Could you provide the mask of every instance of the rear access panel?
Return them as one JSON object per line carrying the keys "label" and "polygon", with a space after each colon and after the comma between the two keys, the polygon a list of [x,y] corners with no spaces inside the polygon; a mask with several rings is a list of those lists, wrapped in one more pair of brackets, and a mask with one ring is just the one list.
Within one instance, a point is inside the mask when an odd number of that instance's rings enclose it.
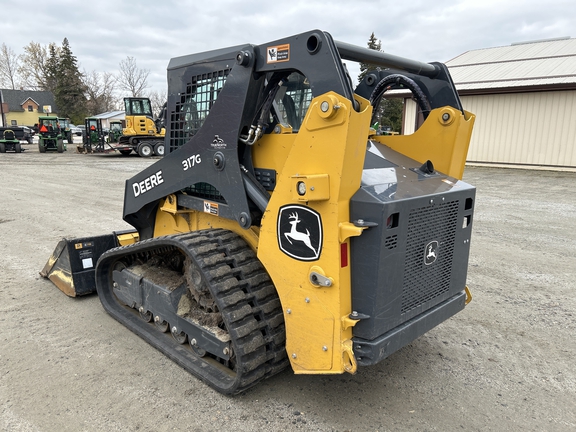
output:
{"label": "rear access panel", "polygon": [[[352,302],[354,311],[364,317],[353,329],[354,338],[367,341],[384,340],[388,334],[396,334],[394,343],[398,349],[463,308],[463,300],[457,302],[457,307],[449,299],[461,298],[465,288],[469,251],[475,187],[437,172],[427,173],[419,168],[422,164],[401,155],[380,144],[369,143],[361,187],[351,201],[351,220],[373,225],[360,236],[351,239]],[[447,311],[441,310],[444,303]],[[418,327],[409,330],[410,325]]]}

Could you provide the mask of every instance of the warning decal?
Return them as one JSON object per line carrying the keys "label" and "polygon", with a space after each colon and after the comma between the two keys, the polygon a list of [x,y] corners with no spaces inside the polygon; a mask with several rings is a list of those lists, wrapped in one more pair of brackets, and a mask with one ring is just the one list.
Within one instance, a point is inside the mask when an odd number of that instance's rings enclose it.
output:
{"label": "warning decal", "polygon": [[219,204],[206,201],[204,201],[204,212],[207,213],[217,216],[219,215],[219,210],[218,205]]}
{"label": "warning decal", "polygon": [[275,46],[267,48],[267,63],[285,62],[290,60],[290,44],[285,44],[283,45]]}
{"label": "warning decal", "polygon": [[94,246],[94,242],[86,242],[82,243],[78,243],[74,244],[75,249],[80,249],[92,247]]}

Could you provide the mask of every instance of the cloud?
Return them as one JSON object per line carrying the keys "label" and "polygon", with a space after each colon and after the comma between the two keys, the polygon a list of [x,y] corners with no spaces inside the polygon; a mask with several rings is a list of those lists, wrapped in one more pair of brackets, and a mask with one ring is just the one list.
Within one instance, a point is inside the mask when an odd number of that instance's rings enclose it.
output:
{"label": "cloud", "polygon": [[[315,0],[268,3],[257,1],[142,0],[137,2],[102,0],[95,2],[78,2],[70,0],[55,0],[48,2],[21,0],[17,2],[4,2],[2,9],[3,21],[2,26],[3,42],[19,54],[32,41],[46,45],[52,42],[60,44],[66,36],[82,70],[117,73],[119,62],[129,56],[135,57],[139,68],[150,69],[149,83],[152,89],[163,92],[166,88],[166,69],[170,58],[198,52],[246,43],[261,44],[316,28],[327,31],[337,40],[365,46],[372,31],[381,40],[383,51],[421,61],[447,61],[466,51],[510,44],[514,42],[569,36],[576,26],[576,17],[572,12],[573,4],[567,0],[532,1],[500,1],[486,0],[482,2],[438,0],[434,2],[417,0],[406,2],[333,0],[329,2]],[[357,75],[357,68],[349,64],[352,76]]]}

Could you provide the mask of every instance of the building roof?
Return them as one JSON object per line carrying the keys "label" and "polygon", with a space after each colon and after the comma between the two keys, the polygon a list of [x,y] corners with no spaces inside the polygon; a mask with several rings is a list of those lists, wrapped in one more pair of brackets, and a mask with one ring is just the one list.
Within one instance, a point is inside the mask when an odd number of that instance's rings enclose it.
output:
{"label": "building roof", "polygon": [[37,103],[40,108],[46,105],[50,105],[52,108],[52,112],[58,112],[55,102],[53,94],[48,91],[15,90],[9,89],[1,89],[3,100],[8,106],[10,112],[22,112],[26,110],[21,107],[23,103],[30,99]]}
{"label": "building roof", "polygon": [[125,111],[110,111],[112,112],[107,112],[99,114],[93,116],[94,118],[107,119],[115,117],[124,117],[125,115]]}
{"label": "building roof", "polygon": [[466,52],[447,62],[452,77],[460,94],[473,93],[492,93],[547,90],[556,89],[576,89],[576,38],[559,38],[540,41],[536,41],[514,44],[507,46],[474,50]]}

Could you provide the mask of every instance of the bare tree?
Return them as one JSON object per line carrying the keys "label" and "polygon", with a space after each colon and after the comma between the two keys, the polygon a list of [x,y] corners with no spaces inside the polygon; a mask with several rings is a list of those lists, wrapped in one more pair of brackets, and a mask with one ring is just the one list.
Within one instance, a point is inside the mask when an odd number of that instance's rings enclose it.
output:
{"label": "bare tree", "polygon": [[133,97],[141,97],[143,92],[148,86],[147,81],[150,71],[147,69],[138,69],[135,58],[128,55],[126,59],[121,61],[119,65],[120,69],[118,80],[118,84],[121,89],[126,91]]}
{"label": "bare tree", "polygon": [[108,72],[100,73],[96,71],[88,72],[84,71],[84,78],[83,82],[86,89],[87,103],[87,107],[89,115],[93,115],[99,113],[111,111],[117,108],[118,102],[114,94],[116,87],[116,78],[113,74]]}
{"label": "bare tree", "polygon": [[159,116],[163,106],[167,100],[167,92],[163,91],[159,92],[155,90],[153,90],[148,93],[148,97],[150,100],[153,114],[157,117]]}
{"label": "bare tree", "polygon": [[18,67],[20,56],[16,54],[13,50],[4,43],[1,44],[0,51],[0,87],[15,89],[20,85],[18,73]]}
{"label": "bare tree", "polygon": [[50,57],[49,47],[53,45],[54,52],[57,54],[60,49],[53,42],[48,46],[43,46],[39,43],[31,42],[28,46],[24,47],[24,53],[21,57],[20,65],[18,69],[18,72],[22,78],[23,85],[29,88],[37,90],[49,90],[48,79],[48,60]]}

